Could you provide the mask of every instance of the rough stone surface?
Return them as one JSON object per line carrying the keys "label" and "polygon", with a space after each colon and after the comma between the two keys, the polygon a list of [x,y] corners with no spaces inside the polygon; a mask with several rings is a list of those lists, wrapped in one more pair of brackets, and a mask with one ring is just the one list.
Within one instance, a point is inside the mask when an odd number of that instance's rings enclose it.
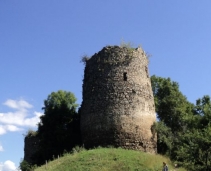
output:
{"label": "rough stone surface", "polygon": [[37,145],[38,141],[38,140],[37,136],[31,135],[29,135],[25,137],[24,142],[24,160],[31,164],[34,163],[33,159],[31,158],[36,151],[38,147]]}
{"label": "rough stone surface", "polygon": [[140,48],[135,48],[137,49],[115,46],[107,46],[87,60],[84,73],[83,92],[83,101],[81,107],[81,127],[82,139],[85,147],[104,146],[110,145],[116,147],[120,147],[128,149],[134,149],[152,153],[156,153],[156,147],[157,139],[156,134],[152,133],[151,126],[156,120],[154,101],[148,70],[148,60],[144,51]]}

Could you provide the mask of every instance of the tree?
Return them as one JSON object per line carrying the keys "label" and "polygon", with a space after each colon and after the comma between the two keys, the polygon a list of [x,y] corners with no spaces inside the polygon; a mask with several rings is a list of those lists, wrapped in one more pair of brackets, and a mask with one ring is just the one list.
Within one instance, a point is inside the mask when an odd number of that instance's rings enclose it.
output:
{"label": "tree", "polygon": [[77,106],[75,97],[73,93],[60,90],[57,92],[52,92],[47,98],[44,102],[43,111],[44,109],[44,115],[40,117],[41,121],[38,125],[38,134],[37,134],[39,141],[38,150],[34,157],[36,164],[43,164],[47,160],[52,159],[64,153],[64,151],[69,151],[76,145],[81,145],[80,134],[80,117],[76,110]]}
{"label": "tree", "polygon": [[156,123],[155,127],[157,131],[158,135],[158,142],[157,147],[158,153],[170,155],[173,159],[175,157],[174,150],[174,144],[178,139],[178,133],[186,131],[189,119],[193,114],[193,111],[194,105],[187,101],[187,98],[180,92],[178,83],[173,81],[172,82],[170,78],[164,78],[153,75],[151,78],[152,88],[153,93],[155,102],[155,107],[157,115],[157,118],[160,120]]}
{"label": "tree", "polygon": [[155,100],[155,105],[157,116],[159,120],[154,126],[157,131],[158,137],[158,153],[165,154],[171,157],[171,159],[175,160],[186,168],[191,171],[211,171],[211,101],[209,96],[205,96],[202,98],[197,100],[195,105],[188,102],[186,98],[179,90],[179,84],[173,81],[169,78],[164,78],[153,76],[151,78],[152,84],[152,88]]}
{"label": "tree", "polygon": [[187,101],[187,98],[180,92],[178,83],[173,81],[172,82],[170,78],[165,79],[167,78],[156,77],[154,74],[151,78],[152,86],[153,93],[155,101],[155,107],[158,119],[164,122],[166,126],[170,127],[172,131],[172,132],[176,132],[182,129],[184,129],[187,120],[193,112],[192,112],[194,105]]}
{"label": "tree", "polygon": [[182,162],[189,170],[196,171],[210,171],[211,169],[211,103],[210,98],[209,96],[205,96],[201,99],[196,100],[195,113],[191,121],[193,124],[189,125],[188,129],[189,130],[182,134],[180,134],[180,140],[177,144],[178,147],[176,151],[177,156],[177,160]]}
{"label": "tree", "polygon": [[19,168],[22,170],[20,171],[31,171],[31,166],[30,165],[27,161],[23,160],[21,160]]}

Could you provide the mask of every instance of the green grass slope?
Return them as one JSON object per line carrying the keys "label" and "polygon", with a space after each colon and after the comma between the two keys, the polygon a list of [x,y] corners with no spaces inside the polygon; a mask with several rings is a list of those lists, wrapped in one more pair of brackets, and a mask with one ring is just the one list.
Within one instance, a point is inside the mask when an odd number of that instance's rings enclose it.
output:
{"label": "green grass slope", "polygon": [[[162,162],[166,161],[169,167],[169,171],[173,171],[174,169],[173,165],[169,159],[164,157],[160,155],[155,155],[138,151],[128,150],[123,149],[119,148],[96,148],[98,149],[87,150],[83,150],[79,152],[76,151],[72,154],[66,154],[62,157],[53,161],[48,162],[47,164],[34,170],[37,171],[47,171],[45,170],[52,171],[162,171]],[[177,171],[185,171],[185,169],[181,168],[177,168]]]}

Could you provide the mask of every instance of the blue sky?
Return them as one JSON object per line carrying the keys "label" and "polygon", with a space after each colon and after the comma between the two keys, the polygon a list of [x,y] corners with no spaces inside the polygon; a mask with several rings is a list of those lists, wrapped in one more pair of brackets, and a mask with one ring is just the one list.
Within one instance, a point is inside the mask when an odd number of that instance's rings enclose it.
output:
{"label": "blue sky", "polygon": [[126,42],[131,42],[135,45],[141,45],[145,51],[151,54],[149,69],[151,75],[155,75],[163,77],[169,77],[173,80],[179,82],[181,92],[187,96],[188,100],[194,103],[196,99],[200,98],[204,95],[210,95],[211,81],[209,75],[211,60],[211,22],[210,18],[211,14],[211,0],[205,0],[201,1],[181,0],[172,1],[166,0],[159,1],[153,0],[135,0],[131,1],[125,0],[118,1],[114,0],[98,1],[100,0],[77,1],[65,0],[61,1],[55,0],[33,0],[29,1],[25,0],[0,0],[0,7],[0,119],[0,171],[14,171],[23,156],[24,135],[28,129],[36,129],[36,123],[39,122],[39,117],[42,113],[43,102],[52,91],[64,90],[73,92],[78,100],[79,105],[82,100],[82,93],[83,65],[80,61],[81,57],[86,54],[90,56],[99,51],[106,45],[119,45],[123,39]]}

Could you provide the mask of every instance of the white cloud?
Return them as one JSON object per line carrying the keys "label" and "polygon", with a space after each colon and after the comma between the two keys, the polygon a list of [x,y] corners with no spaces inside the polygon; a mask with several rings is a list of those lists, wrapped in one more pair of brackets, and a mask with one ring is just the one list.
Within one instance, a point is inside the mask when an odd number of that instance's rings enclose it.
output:
{"label": "white cloud", "polygon": [[9,99],[4,103],[3,104],[11,108],[22,110],[20,109],[31,108],[33,107],[33,106],[24,100],[15,100]]}
{"label": "white cloud", "polygon": [[2,164],[0,164],[0,171],[17,171],[17,169],[14,162],[13,162],[9,160],[6,161]]}
{"label": "white cloud", "polygon": [[44,114],[39,112],[34,112],[34,114],[35,116],[31,118],[27,118],[25,119],[23,124],[27,126],[34,126],[35,127],[38,123],[40,120],[40,116]]}
{"label": "white cloud", "polygon": [[8,131],[13,132],[17,131],[21,131],[23,129],[21,128],[20,128],[14,125],[0,125],[0,135],[2,135],[6,133]]}
{"label": "white cloud", "polygon": [[5,127],[4,129],[3,125],[0,125],[0,135],[7,133],[6,132]]}
{"label": "white cloud", "polygon": [[27,118],[28,112],[29,111],[24,112],[18,111],[13,113],[12,112],[6,113],[0,113],[0,123],[13,125],[22,126],[30,126],[35,127],[36,125],[40,120],[40,116],[43,115],[42,113],[34,111],[34,116],[30,118]]}
{"label": "white cloud", "polygon": [[7,124],[23,125],[22,124],[23,119],[24,121],[24,117],[26,117],[27,113],[24,111],[25,112],[21,111],[17,111],[15,112],[1,113],[0,118],[0,123]]}
{"label": "white cloud", "polygon": [[16,127],[18,126],[10,125],[5,125],[5,129],[12,132],[19,131],[23,129]]}
{"label": "white cloud", "polygon": [[9,131],[15,132],[13,131],[19,131],[23,129],[20,127],[25,127],[27,126],[32,127],[36,127],[40,120],[40,116],[43,114],[39,112],[33,112],[33,116],[32,117],[28,117],[30,113],[29,109],[33,107],[33,106],[26,101],[21,99],[22,100],[14,100],[10,99],[3,103],[3,104],[13,109],[15,109],[16,110],[12,112],[0,113],[0,135],[4,134]]}

